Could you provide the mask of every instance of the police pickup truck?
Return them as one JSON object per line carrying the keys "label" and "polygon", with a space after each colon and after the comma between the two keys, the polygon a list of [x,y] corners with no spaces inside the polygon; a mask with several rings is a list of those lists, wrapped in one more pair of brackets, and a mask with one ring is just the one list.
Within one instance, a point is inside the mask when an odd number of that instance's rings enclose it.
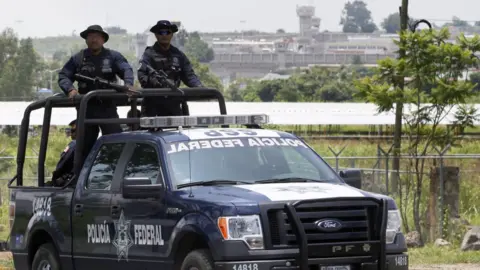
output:
{"label": "police pickup truck", "polygon": [[[107,119],[85,119],[88,99],[125,94],[98,90],[81,97],[77,130],[77,149],[75,155],[75,177],[63,187],[46,187],[42,176],[52,107],[72,106],[68,98],[51,98],[34,103],[27,108],[22,124],[17,161],[17,175],[10,182],[10,215],[12,228],[9,243],[16,269],[89,269],[254,270],[348,270],[371,269],[408,270],[408,260],[399,211],[393,199],[364,191],[347,184],[340,174],[348,180],[351,170],[338,174],[303,140],[289,133],[259,128],[269,120],[266,115],[226,115],[225,103],[219,92],[205,89],[185,90],[184,95],[190,97],[219,97],[221,116],[189,116]],[[23,187],[23,169],[29,114],[39,108],[45,108],[39,160],[39,186]],[[81,161],[84,125],[103,122],[139,124],[143,129],[100,137],[86,159]],[[148,90],[141,95],[150,96]]]}

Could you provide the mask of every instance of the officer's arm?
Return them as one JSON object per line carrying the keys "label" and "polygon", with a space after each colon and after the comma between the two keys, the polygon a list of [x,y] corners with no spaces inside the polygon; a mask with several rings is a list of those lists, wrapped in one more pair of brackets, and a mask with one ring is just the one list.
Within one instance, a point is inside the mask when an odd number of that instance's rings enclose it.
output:
{"label": "officer's arm", "polygon": [[125,85],[132,86],[134,85],[134,76],[133,69],[126,59],[121,53],[117,52],[115,52],[114,57],[115,57],[114,61],[116,65],[118,72],[117,76],[118,75],[125,83]]}
{"label": "officer's arm", "polygon": [[182,53],[184,58],[181,77],[182,82],[189,87],[203,87],[203,86],[197,75],[195,73],[191,64],[191,63],[186,55]]}
{"label": "officer's arm", "polygon": [[139,81],[142,88],[148,88],[149,86],[149,73],[146,66],[149,65],[150,65],[150,59],[146,53],[144,53],[141,58],[140,63],[139,61],[140,66],[138,70],[137,71],[137,77]]}
{"label": "officer's arm", "polygon": [[70,91],[75,90],[75,86],[74,88],[73,83],[75,81],[74,76],[76,70],[77,64],[75,61],[75,57],[73,55],[65,64],[58,74],[58,84],[62,91],[63,91],[67,96]]}

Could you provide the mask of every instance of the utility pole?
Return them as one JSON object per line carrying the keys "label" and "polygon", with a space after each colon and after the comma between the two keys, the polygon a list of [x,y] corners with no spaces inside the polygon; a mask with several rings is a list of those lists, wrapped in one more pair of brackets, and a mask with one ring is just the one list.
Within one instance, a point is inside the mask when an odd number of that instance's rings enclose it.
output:
{"label": "utility pole", "polygon": [[[403,106],[403,102],[396,102],[395,117],[394,140],[394,149],[393,168],[393,173],[392,182],[390,186],[392,188],[392,192],[395,193],[398,191],[399,174],[400,166],[400,160],[399,156],[401,151],[402,125]],[[402,33],[408,30],[408,0],[402,0],[402,4],[399,8],[400,22],[400,32]],[[403,94],[405,79],[402,74],[398,79],[398,86],[400,89],[403,97]],[[399,53],[399,59],[405,58],[406,54],[404,49],[400,48]],[[405,41],[404,38],[400,34],[400,44],[404,45]]]}

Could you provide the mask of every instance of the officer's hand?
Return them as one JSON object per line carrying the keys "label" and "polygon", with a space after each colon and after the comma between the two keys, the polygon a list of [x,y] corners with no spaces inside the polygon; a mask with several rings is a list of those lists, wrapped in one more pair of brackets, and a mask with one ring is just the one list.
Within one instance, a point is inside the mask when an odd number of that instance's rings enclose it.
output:
{"label": "officer's hand", "polygon": [[130,97],[137,93],[139,91],[133,86],[127,85],[127,87],[129,91],[127,91],[127,95]]}
{"label": "officer's hand", "polygon": [[74,89],[72,90],[68,93],[68,97],[71,99],[73,99],[75,95],[76,96],[78,93],[78,91]]}

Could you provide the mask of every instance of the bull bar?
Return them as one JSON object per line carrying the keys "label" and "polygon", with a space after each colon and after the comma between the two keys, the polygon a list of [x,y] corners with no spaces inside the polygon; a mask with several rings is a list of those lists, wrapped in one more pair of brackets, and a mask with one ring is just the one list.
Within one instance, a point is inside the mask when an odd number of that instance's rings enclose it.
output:
{"label": "bull bar", "polygon": [[320,199],[304,200],[293,202],[289,202],[284,205],[284,208],[293,230],[298,240],[299,255],[297,259],[298,270],[309,270],[310,261],[314,260],[316,265],[319,259],[309,259],[309,249],[313,245],[309,246],[306,232],[302,223],[297,213],[297,208],[302,205],[306,204],[325,203],[325,202],[332,203],[341,202],[372,203],[376,204],[378,206],[377,213],[381,213],[381,220],[375,223],[379,225],[377,231],[379,240],[373,241],[369,241],[370,244],[375,244],[379,245],[377,256],[369,256],[369,258],[350,257],[350,259],[360,259],[357,261],[363,261],[367,260],[371,263],[376,260],[377,266],[377,270],[383,270],[387,269],[386,262],[386,233],[388,213],[388,207],[387,202],[384,198],[379,199],[373,198],[332,198],[328,199]]}

